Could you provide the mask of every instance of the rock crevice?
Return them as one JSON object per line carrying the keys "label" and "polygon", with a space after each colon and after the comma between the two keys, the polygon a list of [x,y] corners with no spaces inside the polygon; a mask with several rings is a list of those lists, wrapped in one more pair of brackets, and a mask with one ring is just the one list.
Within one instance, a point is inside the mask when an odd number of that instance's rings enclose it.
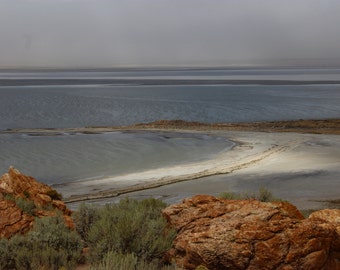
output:
{"label": "rock crevice", "polygon": [[169,224],[179,231],[173,246],[169,253],[171,258],[186,269],[194,269],[201,265],[209,269],[330,269],[340,269],[340,210],[324,210],[313,213],[309,218],[305,219],[296,207],[286,202],[275,202],[265,203],[254,200],[227,200],[205,195],[197,195],[192,198],[184,200],[182,204],[168,206],[163,213]]}

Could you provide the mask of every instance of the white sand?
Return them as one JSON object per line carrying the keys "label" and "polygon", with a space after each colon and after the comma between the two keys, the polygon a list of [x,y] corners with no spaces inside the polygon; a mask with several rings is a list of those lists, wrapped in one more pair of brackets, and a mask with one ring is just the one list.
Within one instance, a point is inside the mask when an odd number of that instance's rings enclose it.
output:
{"label": "white sand", "polygon": [[[212,131],[208,133],[224,136],[229,139],[240,142],[233,150],[220,153],[215,158],[206,161],[156,169],[142,172],[102,179],[72,183],[57,187],[66,199],[75,195],[90,194],[94,195],[99,192],[121,190],[126,188],[137,187],[137,189],[149,188],[152,184],[156,183],[160,185],[172,182],[195,179],[195,180],[168,185],[163,187],[130,193],[124,196],[151,196],[165,198],[170,202],[178,201],[185,197],[200,193],[216,195],[225,190],[241,192],[255,190],[261,186],[266,187],[277,196],[291,201],[302,209],[323,207],[318,200],[333,199],[340,199],[340,135],[320,135],[289,133],[234,132],[218,131]],[[101,202],[110,200],[106,198]]]}

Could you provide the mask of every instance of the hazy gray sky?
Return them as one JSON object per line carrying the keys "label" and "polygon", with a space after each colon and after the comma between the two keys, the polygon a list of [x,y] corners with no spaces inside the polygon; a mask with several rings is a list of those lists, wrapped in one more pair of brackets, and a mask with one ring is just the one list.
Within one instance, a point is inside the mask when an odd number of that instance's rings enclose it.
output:
{"label": "hazy gray sky", "polygon": [[111,66],[134,65],[227,65],[236,64],[275,63],[276,59],[301,59],[340,58],[340,0],[0,0],[0,66]]}

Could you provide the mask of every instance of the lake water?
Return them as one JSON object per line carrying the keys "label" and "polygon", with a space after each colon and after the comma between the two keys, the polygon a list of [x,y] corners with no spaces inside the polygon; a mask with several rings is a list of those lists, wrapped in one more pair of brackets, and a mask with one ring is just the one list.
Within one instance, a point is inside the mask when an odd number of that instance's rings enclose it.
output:
{"label": "lake water", "polygon": [[151,132],[110,132],[110,133],[86,135],[85,134],[54,136],[31,136],[19,134],[13,135],[0,134],[0,147],[1,151],[0,162],[2,172],[6,171],[9,166],[14,166],[21,171],[49,184],[55,184],[73,181],[95,179],[109,177],[156,168],[181,164],[187,162],[193,162],[211,158],[215,155],[232,147],[234,143],[222,138],[196,134]]}
{"label": "lake water", "polygon": [[[225,69],[138,69],[70,70],[0,71],[0,130],[15,128],[51,128],[97,126],[127,125],[164,119],[179,119],[212,123],[221,122],[235,122],[335,118],[340,117],[340,84],[333,84],[340,79],[340,69],[265,69],[255,68]],[[0,134],[0,172],[4,173],[12,165],[46,183],[57,183],[109,176],[196,160],[209,158],[223,149],[231,147],[232,143],[220,138],[199,135],[177,134],[165,135],[161,133],[122,133],[116,132],[96,135],[74,135],[33,137],[19,134],[10,135]],[[203,80],[220,80],[215,84],[203,83]],[[237,80],[237,84],[228,84],[227,80]],[[281,81],[297,81],[301,84],[285,83]],[[322,81],[322,83],[309,84],[313,81]],[[254,80],[250,85],[248,80]],[[326,82],[333,81],[332,85]]]}

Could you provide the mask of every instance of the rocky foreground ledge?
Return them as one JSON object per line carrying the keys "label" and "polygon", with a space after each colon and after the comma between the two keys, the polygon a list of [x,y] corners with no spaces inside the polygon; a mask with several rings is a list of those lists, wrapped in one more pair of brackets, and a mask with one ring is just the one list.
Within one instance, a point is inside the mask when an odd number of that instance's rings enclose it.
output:
{"label": "rocky foreground ledge", "polygon": [[[162,211],[169,225],[178,232],[172,248],[167,254],[167,259],[183,269],[248,269],[322,269],[331,270],[340,269],[340,210],[334,209],[327,209],[314,212],[308,218],[304,218],[296,207],[287,202],[261,202],[254,200],[231,200],[221,199],[206,195],[197,195],[180,203],[169,206]],[[9,172],[0,177],[0,238],[4,237],[8,238],[16,234],[23,234],[31,229],[35,218],[51,215],[55,215],[58,211],[62,213],[68,226],[72,227],[71,212],[60,199],[60,195],[47,185],[37,182],[34,178],[22,174],[14,168],[10,168]],[[32,206],[29,210],[27,204]]]}
{"label": "rocky foreground ledge", "polygon": [[17,170],[11,167],[8,172],[0,177],[0,238],[4,237],[8,238],[18,233],[23,234],[30,230],[33,226],[35,217],[55,216],[59,211],[64,217],[66,225],[72,228],[74,226],[71,217],[71,210],[69,210],[61,199],[61,195],[47,185],[40,183],[32,177],[22,174]]}
{"label": "rocky foreground ledge", "polygon": [[187,269],[210,269],[302,269],[327,269],[331,270],[340,269],[340,210],[322,210],[312,213],[309,218],[305,219],[296,207],[286,202],[277,202],[265,203],[254,200],[227,200],[205,195],[198,195],[185,200],[181,204],[171,205],[162,212],[169,224],[179,231],[168,257],[175,260],[176,264]]}

